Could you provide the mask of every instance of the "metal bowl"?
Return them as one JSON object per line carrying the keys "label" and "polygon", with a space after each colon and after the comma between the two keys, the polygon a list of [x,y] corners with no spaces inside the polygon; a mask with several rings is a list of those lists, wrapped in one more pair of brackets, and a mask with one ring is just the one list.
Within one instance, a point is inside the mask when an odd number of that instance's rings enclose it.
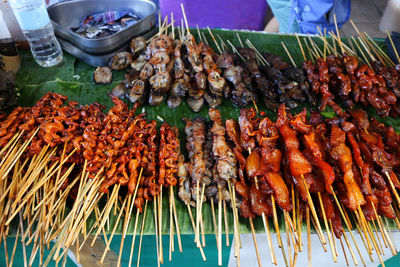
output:
{"label": "metal bowl", "polygon": [[[148,0],[118,0],[114,1],[106,0],[71,0],[73,1],[60,2],[48,7],[48,12],[54,28],[56,35],[72,44],[81,50],[93,54],[104,54],[113,52],[127,43],[133,37],[144,34],[153,28],[156,22],[156,13],[158,9],[155,3]],[[132,12],[141,18],[138,22],[110,36],[99,39],[88,39],[73,32],[71,28],[78,27],[83,18],[89,15],[96,13],[116,10],[124,10]]]}

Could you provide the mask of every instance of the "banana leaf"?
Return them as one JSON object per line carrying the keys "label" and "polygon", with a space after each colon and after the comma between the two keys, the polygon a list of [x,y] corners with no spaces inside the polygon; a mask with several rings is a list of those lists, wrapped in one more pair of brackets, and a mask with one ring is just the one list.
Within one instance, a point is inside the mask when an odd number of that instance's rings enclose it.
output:
{"label": "banana leaf", "polygon": [[[65,53],[62,65],[50,68],[41,68],[35,62],[30,53],[24,51],[21,53],[22,59],[22,66],[16,77],[16,84],[20,93],[19,104],[23,106],[31,106],[48,91],[56,92],[68,96],[69,100],[74,100],[82,104],[88,104],[96,102],[106,105],[107,109],[112,105],[109,95],[113,87],[124,79],[125,70],[119,71],[113,71],[113,82],[109,85],[97,85],[91,80],[95,68],[86,64],[73,56]],[[261,53],[268,52],[281,56],[289,62],[289,58],[281,43],[284,42],[296,64],[300,66],[304,60],[296,37],[292,35],[270,34],[258,32],[242,31],[213,30],[213,34],[222,38],[226,45],[229,39],[234,46],[240,47],[239,35],[243,43],[248,39]],[[169,109],[165,102],[155,107],[145,104],[139,108],[139,112],[145,111],[148,119],[157,120],[158,115],[171,125],[176,126],[180,129],[181,149],[185,151],[184,124],[181,118],[194,118],[200,116],[208,118],[206,104],[199,113],[193,113],[184,100],[177,109]],[[187,208],[178,198],[175,190],[176,205],[181,234],[193,233],[192,227]],[[230,118],[238,119],[239,109],[235,107],[225,99],[219,109],[224,120]],[[203,204],[204,233],[215,233],[211,214],[210,202]],[[164,234],[169,233],[169,208],[167,190],[164,190],[162,228]],[[144,232],[146,234],[155,234],[153,203],[149,203]],[[374,116],[387,125],[395,127],[396,131],[400,131],[400,118],[379,118],[371,107],[365,109],[370,116]],[[240,233],[250,232],[248,221],[240,218]],[[229,205],[227,215],[229,232],[233,232],[233,215]],[[263,103],[259,100],[258,104],[259,110],[264,110],[271,119],[277,118],[274,112],[266,109]],[[259,218],[254,221],[255,231],[264,233],[263,221]],[[335,117],[334,111],[328,107],[322,114],[326,117]],[[210,45],[218,52],[218,51],[208,32],[204,31]],[[135,210],[128,228],[129,233],[133,233]],[[384,51],[386,48],[383,40],[374,40]],[[117,217],[112,211],[109,225],[113,225]],[[322,41],[316,37],[312,37],[313,41],[322,48]],[[279,213],[280,228],[284,228],[283,214]],[[311,108],[306,104],[292,111],[297,112],[305,107]],[[310,37],[300,36],[305,49],[304,42]],[[122,232],[122,219],[116,232]],[[93,216],[88,222],[88,228],[94,220]],[[344,44],[350,45],[347,40],[343,39]],[[197,38],[197,31],[191,31]],[[143,215],[139,215],[140,222]],[[272,223],[270,223],[271,230],[273,230]],[[307,50],[305,55],[309,57]]]}

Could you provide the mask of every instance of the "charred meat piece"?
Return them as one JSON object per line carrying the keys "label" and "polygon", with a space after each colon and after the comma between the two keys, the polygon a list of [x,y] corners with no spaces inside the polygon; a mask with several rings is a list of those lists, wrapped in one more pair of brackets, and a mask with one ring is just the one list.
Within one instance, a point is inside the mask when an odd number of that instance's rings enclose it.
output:
{"label": "charred meat piece", "polygon": [[165,98],[165,95],[155,95],[151,90],[150,92],[149,98],[148,100],[150,105],[155,106],[156,106],[162,103],[162,102]]}
{"label": "charred meat piece", "polygon": [[120,82],[114,87],[111,93],[114,96],[121,99],[125,98],[128,90],[126,87],[126,84],[124,82]]}
{"label": "charred meat piece", "polygon": [[222,97],[214,95],[211,93],[206,92],[204,95],[204,98],[205,100],[211,108],[215,108],[219,106],[222,102]]}
{"label": "charred meat piece", "polygon": [[195,112],[199,112],[204,105],[204,99],[203,97],[199,98],[194,98],[190,96],[186,98],[186,101],[190,108]]}
{"label": "charred meat piece", "polygon": [[108,67],[97,67],[93,75],[93,79],[96,84],[110,84],[112,80],[113,77],[111,69]]}
{"label": "charred meat piece", "polygon": [[144,81],[138,79],[134,82],[132,87],[129,92],[128,97],[129,101],[133,103],[143,103],[147,94],[146,93],[146,85]]}
{"label": "charred meat piece", "polygon": [[127,52],[120,52],[118,53],[110,59],[109,65],[111,69],[116,70],[120,70],[125,68],[129,66],[132,62],[132,57],[131,53]]}
{"label": "charred meat piece", "polygon": [[144,37],[140,36],[133,38],[130,43],[130,49],[132,53],[133,54],[140,53],[146,46],[146,39]]}
{"label": "charred meat piece", "polygon": [[177,107],[181,104],[182,100],[181,97],[172,95],[173,94],[170,94],[167,99],[167,103],[168,107],[173,109]]}
{"label": "charred meat piece", "polygon": [[171,75],[167,72],[161,72],[156,74],[149,79],[149,82],[152,87],[152,93],[155,95],[162,95],[169,91],[172,82]]}

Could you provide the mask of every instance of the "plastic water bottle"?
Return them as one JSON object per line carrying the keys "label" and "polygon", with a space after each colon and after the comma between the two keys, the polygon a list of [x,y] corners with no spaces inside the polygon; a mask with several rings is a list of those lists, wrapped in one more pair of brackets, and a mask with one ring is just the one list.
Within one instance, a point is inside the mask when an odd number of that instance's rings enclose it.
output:
{"label": "plastic water bottle", "polygon": [[63,56],[61,48],[55,37],[53,28],[48,14],[46,9],[44,0],[11,0],[10,4],[16,17],[21,29],[29,43],[32,54],[38,64],[43,67],[48,67],[58,65],[62,60],[62,56]]}

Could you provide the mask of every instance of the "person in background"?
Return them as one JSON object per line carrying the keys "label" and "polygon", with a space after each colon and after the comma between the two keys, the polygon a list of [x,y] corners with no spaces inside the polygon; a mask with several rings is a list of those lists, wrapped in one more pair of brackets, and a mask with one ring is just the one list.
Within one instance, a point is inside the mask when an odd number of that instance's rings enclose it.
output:
{"label": "person in background", "polygon": [[296,32],[301,33],[307,33],[314,34],[319,33],[319,28],[323,32],[325,27],[327,32],[332,31],[336,31],[334,19],[334,14],[336,14],[336,18],[338,29],[349,19],[351,10],[351,0],[267,0],[269,6],[273,12],[274,16],[267,25],[264,30],[269,32],[292,33]]}
{"label": "person in background", "polygon": [[209,0],[182,0],[178,1],[174,0],[158,0],[163,19],[167,15],[170,20],[172,11],[176,25],[180,25],[182,16],[181,3],[183,4],[188,22],[189,27],[196,27],[197,24],[200,28],[205,28],[208,26],[211,28],[238,29],[243,29],[260,31],[263,30],[265,23],[265,16],[267,9],[267,2],[264,0]]}

